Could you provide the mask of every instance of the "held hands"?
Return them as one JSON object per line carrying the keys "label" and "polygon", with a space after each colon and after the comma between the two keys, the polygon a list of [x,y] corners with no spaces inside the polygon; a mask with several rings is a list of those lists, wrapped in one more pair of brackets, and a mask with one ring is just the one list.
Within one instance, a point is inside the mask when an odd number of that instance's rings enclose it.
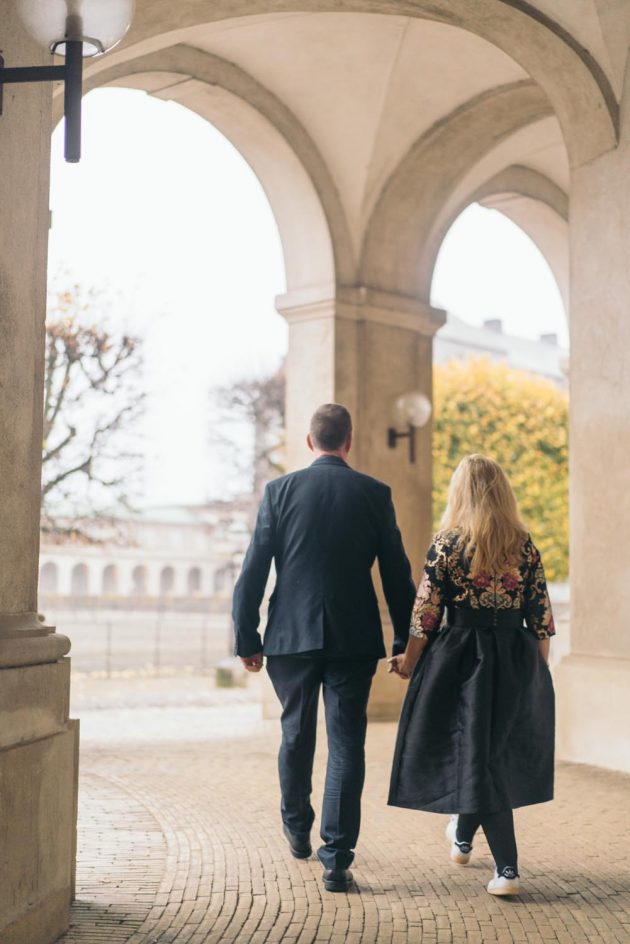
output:
{"label": "held hands", "polygon": [[391,657],[387,660],[389,664],[388,672],[396,674],[403,680],[408,680],[412,675],[418,660],[417,658],[410,657],[409,653],[405,653]]}
{"label": "held hands", "polygon": [[248,657],[239,657],[242,664],[248,672],[257,673],[263,668],[263,656],[261,652]]}
{"label": "held hands", "polygon": [[396,674],[403,680],[408,680],[413,674],[415,668],[428,642],[428,638],[426,633],[417,634],[410,633],[405,652],[403,654],[395,655],[388,659],[389,667],[389,672]]}

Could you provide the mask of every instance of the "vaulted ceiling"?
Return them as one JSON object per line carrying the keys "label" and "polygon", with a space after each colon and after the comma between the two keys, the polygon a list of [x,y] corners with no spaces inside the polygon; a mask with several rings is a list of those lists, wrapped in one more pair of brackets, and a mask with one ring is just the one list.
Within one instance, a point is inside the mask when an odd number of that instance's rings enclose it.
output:
{"label": "vaulted ceiling", "polygon": [[[540,188],[565,200],[570,190],[570,167],[614,146],[618,97],[624,72],[630,21],[630,5],[616,0],[540,0],[534,5],[515,0],[416,0],[363,0],[263,3],[259,0],[182,0],[175,5],[164,0],[139,0],[135,22],[122,47],[86,69],[86,89],[107,83],[138,86],[164,98],[172,98],[199,111],[233,139],[260,177],[289,234],[297,227],[285,205],[307,193],[281,152],[287,146],[312,184],[331,233],[338,274],[351,283],[362,265],[378,271],[378,244],[398,227],[410,229],[402,257],[426,249],[424,266],[429,270],[446,226],[476,193],[492,204],[487,182],[500,178],[503,189],[537,201]],[[379,287],[413,290],[389,271],[375,274]],[[535,180],[534,193],[517,190]],[[405,195],[409,194],[409,219],[405,219]],[[263,132],[261,122],[269,124],[274,134]]]}

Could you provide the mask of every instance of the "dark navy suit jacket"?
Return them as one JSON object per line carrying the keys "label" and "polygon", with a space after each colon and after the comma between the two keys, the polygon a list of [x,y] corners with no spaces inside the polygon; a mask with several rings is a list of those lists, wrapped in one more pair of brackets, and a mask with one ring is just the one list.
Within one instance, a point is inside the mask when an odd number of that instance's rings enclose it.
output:
{"label": "dark navy suit jacket", "polygon": [[[402,653],[407,641],[415,588],[397,524],[389,486],[356,471],[339,457],[322,456],[307,468],[275,480],[267,485],[258,515],[256,527],[234,591],[233,610],[236,655],[247,656],[263,651],[265,655],[284,655],[323,650],[328,655],[381,658],[385,653],[378,603],[372,580],[372,566],[377,559],[395,635],[393,654]],[[259,610],[273,559],[276,567],[276,585],[270,599],[264,646],[259,633]]]}

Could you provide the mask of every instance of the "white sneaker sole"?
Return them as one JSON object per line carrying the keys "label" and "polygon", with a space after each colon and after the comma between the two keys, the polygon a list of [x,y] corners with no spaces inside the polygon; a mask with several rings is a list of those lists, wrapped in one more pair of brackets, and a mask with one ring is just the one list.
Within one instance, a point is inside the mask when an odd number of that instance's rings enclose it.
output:
{"label": "white sneaker sole", "polygon": [[494,896],[504,897],[514,896],[520,894],[520,883],[517,881],[507,882],[495,885],[492,879],[487,886],[487,891]]}
{"label": "white sneaker sole", "polygon": [[451,860],[456,864],[461,865],[467,865],[469,862],[471,857],[471,853],[463,853],[454,843],[450,855]]}

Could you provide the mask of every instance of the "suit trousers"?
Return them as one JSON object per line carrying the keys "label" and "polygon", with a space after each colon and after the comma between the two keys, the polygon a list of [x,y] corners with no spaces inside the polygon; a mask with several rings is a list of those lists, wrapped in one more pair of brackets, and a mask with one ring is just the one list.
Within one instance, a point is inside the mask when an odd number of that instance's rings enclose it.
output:
{"label": "suit trousers", "polygon": [[311,802],[312,774],[316,740],[317,713],[320,689],[323,693],[328,745],[328,756],[320,831],[323,844],[318,851],[318,856],[325,869],[345,869],[352,863],[360,828],[361,798],[365,774],[365,744],[368,698],[378,659],[331,658],[323,654],[268,656],[267,670],[282,707],[282,739],[278,761],[281,792],[281,813],[283,822],[290,831],[298,836],[309,834],[315,817]]}

